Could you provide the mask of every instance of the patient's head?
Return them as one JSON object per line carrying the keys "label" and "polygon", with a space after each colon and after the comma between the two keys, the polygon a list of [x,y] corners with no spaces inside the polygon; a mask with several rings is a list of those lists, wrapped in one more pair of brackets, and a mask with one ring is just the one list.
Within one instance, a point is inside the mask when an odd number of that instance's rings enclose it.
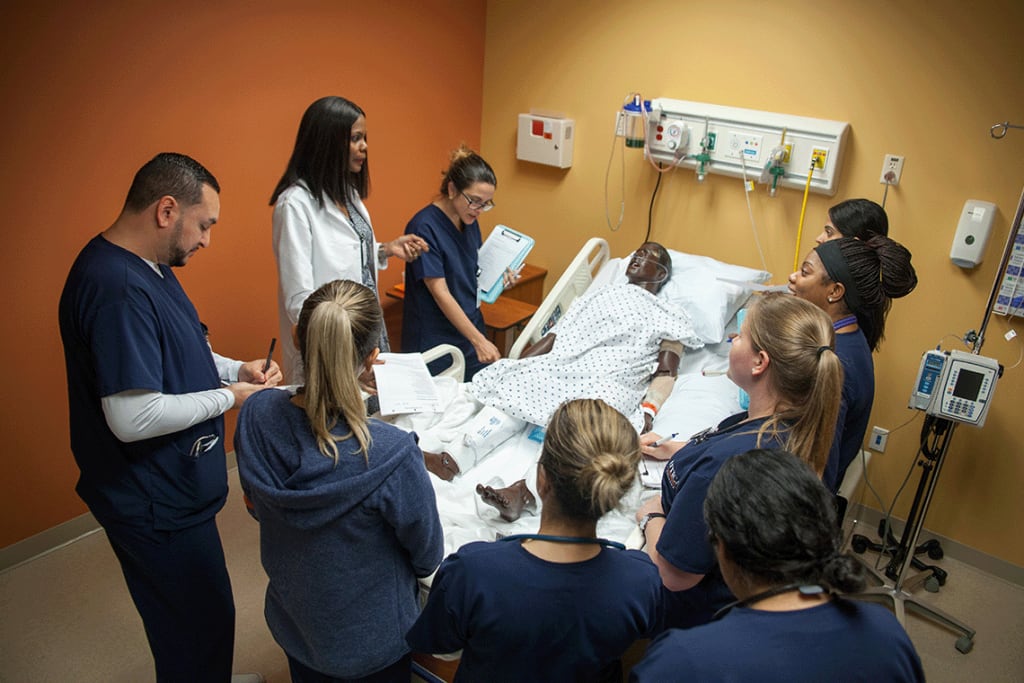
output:
{"label": "patient's head", "polygon": [[600,399],[577,399],[562,404],[554,413],[548,424],[539,461],[538,486],[547,513],[555,508],[562,517],[576,520],[595,521],[617,506],[635,482],[641,452],[637,432],[623,415]]}
{"label": "patient's head", "polygon": [[842,542],[832,495],[808,466],[788,451],[755,449],[729,459],[721,468],[709,487],[704,503],[704,514],[712,544],[720,558],[724,554],[723,576],[736,595],[741,598],[768,588],[792,583],[819,584],[846,592],[861,591],[864,582],[860,567],[851,557],[842,553]]}
{"label": "patient's head", "polygon": [[656,295],[670,278],[672,273],[672,264],[671,257],[667,249],[657,242],[645,242],[634,252],[627,264],[626,275],[629,283],[643,287]]}

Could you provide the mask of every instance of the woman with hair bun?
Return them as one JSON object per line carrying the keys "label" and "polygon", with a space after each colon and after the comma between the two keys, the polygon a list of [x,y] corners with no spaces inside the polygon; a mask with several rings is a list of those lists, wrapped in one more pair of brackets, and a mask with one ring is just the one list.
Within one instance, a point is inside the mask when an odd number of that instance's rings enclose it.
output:
{"label": "woman with hair bun", "polygon": [[[425,351],[439,344],[453,344],[462,350],[466,364],[465,381],[469,382],[479,369],[499,359],[500,351],[486,337],[483,317],[477,300],[478,280],[478,257],[482,242],[478,216],[493,208],[497,181],[494,172],[485,160],[463,144],[452,153],[450,166],[444,173],[438,197],[409,220],[405,233],[422,239],[430,247],[418,260],[410,261],[406,267],[402,330],[402,351],[407,352]],[[440,362],[431,365],[432,373],[442,369]]]}
{"label": "woman with hair bun", "polygon": [[644,659],[632,671],[632,682],[679,680],[712,681],[808,682],[850,680],[906,682],[925,681],[920,659],[903,627],[886,607],[841,598],[832,592],[856,593],[864,589],[863,568],[843,550],[832,496],[803,461],[784,450],[752,450],[732,458],[723,465],[709,487],[702,510],[722,576],[738,600],[720,611],[712,623],[685,630],[670,630],[652,642]]}
{"label": "woman with hair bun", "polygon": [[837,490],[848,467],[860,450],[870,417],[874,394],[874,373],[872,352],[877,351],[884,336],[885,322],[893,300],[907,295],[916,287],[917,279],[909,251],[899,243],[879,234],[863,239],[845,237],[824,241],[811,251],[797,271],[790,275],[789,288],[793,294],[818,306],[831,318],[836,335],[836,352],[844,366],[843,400],[835,436],[837,447],[824,472],[823,481],[833,491]]}
{"label": "woman with hair bun", "polygon": [[625,417],[599,399],[580,399],[561,404],[548,424],[537,475],[542,508],[539,533],[507,537],[494,543],[469,543],[444,561],[435,578],[426,607],[406,638],[415,652],[448,653],[463,649],[455,681],[583,681],[621,680],[619,659],[636,639],[651,636],[660,626],[660,580],[656,569],[641,551],[626,550],[619,544],[596,538],[597,520],[617,506],[635,482],[641,452],[636,431]]}

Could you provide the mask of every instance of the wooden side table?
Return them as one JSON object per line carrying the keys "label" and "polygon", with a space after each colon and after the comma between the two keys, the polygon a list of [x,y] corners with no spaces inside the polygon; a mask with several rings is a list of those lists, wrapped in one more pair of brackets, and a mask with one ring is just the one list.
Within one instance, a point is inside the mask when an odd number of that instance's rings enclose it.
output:
{"label": "wooden side table", "polygon": [[[512,288],[503,293],[494,303],[481,302],[481,311],[483,315],[488,337],[497,347],[503,356],[507,356],[518,334],[536,311],[543,297],[543,288],[547,270],[539,267],[524,264],[519,282]],[[399,301],[404,300],[404,284],[397,284],[386,291],[386,296]],[[400,345],[401,332],[400,328],[393,334],[389,326],[392,346],[396,348]]]}

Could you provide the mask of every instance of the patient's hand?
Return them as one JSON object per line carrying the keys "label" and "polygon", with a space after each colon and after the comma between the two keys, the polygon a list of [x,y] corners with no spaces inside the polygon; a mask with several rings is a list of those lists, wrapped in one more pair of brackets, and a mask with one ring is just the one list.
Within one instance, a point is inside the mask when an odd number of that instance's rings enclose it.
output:
{"label": "patient's hand", "polygon": [[457,474],[461,473],[459,467],[455,460],[447,453],[436,453],[423,451],[425,465],[427,470],[445,481],[452,481]]}

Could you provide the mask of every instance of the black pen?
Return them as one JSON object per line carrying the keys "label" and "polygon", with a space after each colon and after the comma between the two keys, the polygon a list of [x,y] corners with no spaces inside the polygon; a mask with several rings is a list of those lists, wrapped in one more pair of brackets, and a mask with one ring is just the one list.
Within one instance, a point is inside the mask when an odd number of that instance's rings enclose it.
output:
{"label": "black pen", "polygon": [[276,343],[276,338],[272,338],[263,371],[264,375],[269,369],[272,361],[272,356]]}

